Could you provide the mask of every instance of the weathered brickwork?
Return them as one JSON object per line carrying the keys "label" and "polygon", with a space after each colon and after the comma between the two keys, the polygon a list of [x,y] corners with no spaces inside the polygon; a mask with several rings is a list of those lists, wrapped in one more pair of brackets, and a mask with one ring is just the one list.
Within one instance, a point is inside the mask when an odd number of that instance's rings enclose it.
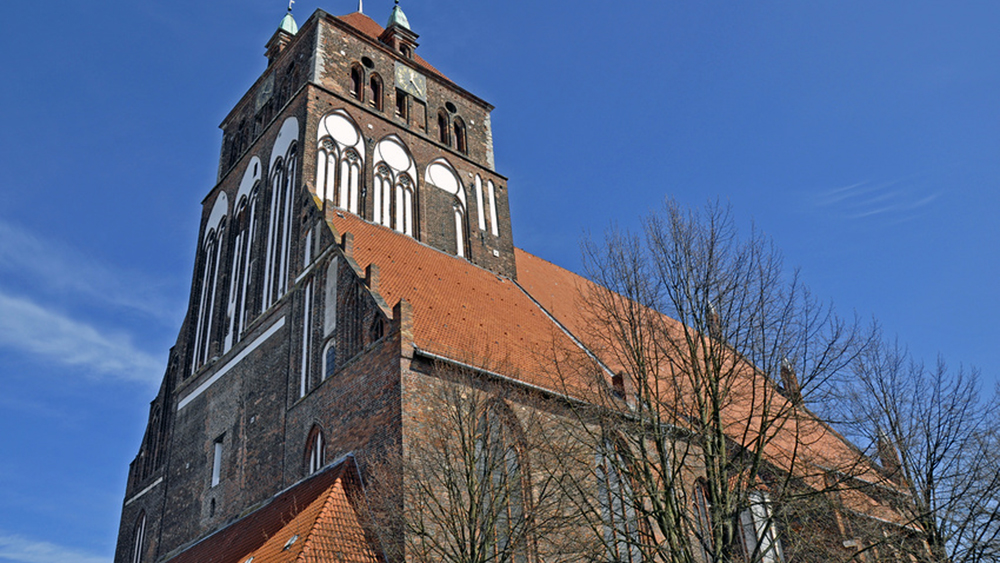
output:
{"label": "weathered brickwork", "polygon": [[[204,199],[187,313],[169,357],[161,389],[151,404],[145,436],[128,474],[115,563],[165,561],[300,483],[320,466],[353,455],[362,476],[402,489],[406,471],[386,460],[401,459],[444,425],[442,393],[457,386],[488,395],[509,422],[518,443],[572,443],[571,434],[586,427],[559,395],[518,381],[539,381],[536,370],[517,368],[539,353],[541,326],[554,338],[572,338],[558,314],[546,309],[517,280],[506,178],[495,170],[490,119],[491,105],[456,85],[414,53],[416,35],[399,23],[386,30],[360,13],[336,18],[318,9],[295,34],[280,28],[268,43],[268,67],[223,121],[218,181]],[[413,175],[412,240],[394,215],[391,229],[375,209],[376,146],[388,138],[403,153]],[[334,162],[338,182],[344,177],[341,166],[362,160],[357,179],[356,217],[332,197],[331,176],[320,182],[319,155],[332,153],[331,115],[356,138],[346,159]],[[575,549],[597,558],[606,556],[592,534],[568,528],[531,544],[532,561]],[[393,562],[403,554],[402,500],[374,509],[381,545]],[[824,538],[840,538],[865,524],[855,515],[841,515],[834,508],[809,521],[789,515],[787,533],[813,526],[834,530]],[[551,450],[539,447],[521,457],[527,499],[539,499]],[[593,476],[592,451],[567,471]],[[455,189],[430,182],[431,170],[444,170]],[[507,349],[492,349],[501,377],[489,369],[489,347],[502,339]],[[704,470],[692,464],[685,482],[693,482]],[[360,233],[356,260],[353,233],[339,232],[337,226]],[[494,312],[507,323],[482,324]],[[313,449],[320,435],[321,456]]]}

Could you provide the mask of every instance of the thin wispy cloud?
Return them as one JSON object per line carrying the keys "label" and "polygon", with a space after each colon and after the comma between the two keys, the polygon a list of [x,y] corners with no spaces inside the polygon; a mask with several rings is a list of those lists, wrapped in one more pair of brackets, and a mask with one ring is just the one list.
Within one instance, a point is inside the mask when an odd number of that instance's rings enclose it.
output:
{"label": "thin wispy cloud", "polygon": [[826,209],[844,218],[857,220],[866,219],[903,220],[915,218],[928,209],[940,196],[941,192],[931,191],[918,182],[914,182],[916,175],[882,182],[875,182],[868,180],[827,190],[814,197],[814,206]]}
{"label": "thin wispy cloud", "polygon": [[163,362],[136,348],[127,335],[105,333],[92,326],[40,305],[26,298],[8,295],[0,291],[0,345],[19,350],[53,363],[83,370],[94,375],[155,384],[163,369]]}
{"label": "thin wispy cloud", "polygon": [[34,540],[19,536],[7,534],[0,532],[0,561],[22,563],[63,563],[67,562],[82,563],[111,563],[109,558],[97,556],[74,548],[62,546],[44,541]]}
{"label": "thin wispy cloud", "polygon": [[40,237],[20,227],[0,219],[0,271],[12,277],[21,277],[30,279],[32,283],[62,294],[68,293],[84,297],[89,301],[134,310],[168,324],[175,324],[178,307],[169,303],[164,291],[164,284],[146,275],[126,271],[98,263],[94,259],[64,245]]}

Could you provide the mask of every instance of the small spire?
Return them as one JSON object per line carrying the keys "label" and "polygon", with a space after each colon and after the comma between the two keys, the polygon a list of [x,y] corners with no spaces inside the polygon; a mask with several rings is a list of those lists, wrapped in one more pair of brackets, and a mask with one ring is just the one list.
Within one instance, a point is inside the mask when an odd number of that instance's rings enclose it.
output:
{"label": "small spire", "polygon": [[293,35],[297,34],[298,28],[297,24],[294,19],[292,12],[292,7],[296,0],[289,0],[287,12],[279,24],[279,29]]}
{"label": "small spire", "polygon": [[363,13],[363,0],[359,0],[358,3],[358,8],[357,12],[359,13]]}
{"label": "small spire", "polygon": [[387,28],[397,25],[406,29],[407,30],[411,30],[408,20],[399,5],[399,0],[395,0],[395,4],[386,27]]}

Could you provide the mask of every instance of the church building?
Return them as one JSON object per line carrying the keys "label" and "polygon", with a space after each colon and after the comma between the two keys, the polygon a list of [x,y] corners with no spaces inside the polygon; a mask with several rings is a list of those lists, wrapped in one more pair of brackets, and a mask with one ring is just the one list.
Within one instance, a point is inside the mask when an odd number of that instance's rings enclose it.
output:
{"label": "church building", "polygon": [[[582,349],[580,335],[587,329],[574,301],[587,280],[513,246],[507,178],[495,168],[490,105],[421,58],[417,35],[397,4],[384,27],[360,11],[337,17],[318,9],[299,28],[290,10],[266,45],[267,68],[225,118],[217,181],[204,198],[188,309],[156,398],[151,402],[147,430],[128,474],[115,563],[315,561],[387,561],[388,545],[370,521],[365,487],[373,461],[403,450],[421,437],[433,406],[425,389],[436,365],[452,365],[530,389],[555,389],[545,375],[543,349]],[[521,561],[538,561],[528,548]]]}

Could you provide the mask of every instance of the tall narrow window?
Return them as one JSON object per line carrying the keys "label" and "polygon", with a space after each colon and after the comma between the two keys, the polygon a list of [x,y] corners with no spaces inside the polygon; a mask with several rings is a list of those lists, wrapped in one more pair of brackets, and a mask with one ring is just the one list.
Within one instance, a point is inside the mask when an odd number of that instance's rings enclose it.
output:
{"label": "tall narrow window", "polygon": [[220,256],[217,233],[211,232],[206,239],[204,250],[204,272],[202,278],[202,286],[199,317],[196,336],[195,359],[194,367],[197,368],[205,364],[209,357],[212,328],[212,319],[214,315],[214,307],[218,269],[218,263]]}
{"label": "tall narrow window", "polygon": [[311,227],[307,232],[303,247],[303,263],[302,268],[305,269],[310,265],[313,255],[313,235],[314,231]]}
{"label": "tall narrow window", "polygon": [[363,96],[363,73],[360,67],[355,65],[351,69],[351,73],[350,78],[351,82],[350,89],[350,94],[358,100],[362,100]]}
{"label": "tall narrow window", "polygon": [[497,218],[498,216],[494,182],[490,179],[487,183],[489,208],[490,212],[490,226],[491,232],[494,236],[498,236],[498,231]]}
{"label": "tall narrow window", "polygon": [[382,98],[382,85],[381,78],[376,74],[372,74],[369,81],[370,87],[370,103],[377,111],[382,111],[383,107]]}
{"label": "tall narrow window", "polygon": [[213,444],[213,456],[211,480],[211,486],[214,487],[220,484],[221,478],[221,469],[223,457],[224,434],[215,440]]}
{"label": "tall narrow window", "polygon": [[465,246],[465,214],[463,209],[459,206],[455,206],[454,209],[456,238],[456,255],[460,257],[466,257]]}
{"label": "tall narrow window", "polygon": [[447,116],[444,111],[439,111],[438,116],[438,126],[439,140],[442,144],[449,145],[449,128]]}
{"label": "tall narrow window", "polygon": [[287,292],[289,272],[290,245],[293,202],[298,194],[298,165],[299,151],[297,147],[297,141],[299,134],[299,124],[297,118],[289,118],[284,121],[272,148],[264,204],[268,210],[266,248],[261,296],[262,309],[266,310]]}
{"label": "tall narrow window", "polygon": [[265,292],[265,309],[283,296],[287,289],[289,270],[290,239],[292,223],[292,203],[295,193],[297,166],[297,149],[294,144],[289,148],[286,159],[276,161],[277,166],[271,176],[271,191],[268,248],[268,277]]}
{"label": "tall narrow window", "polygon": [[374,178],[373,201],[373,221],[377,224],[381,224],[391,228],[391,216],[392,190],[393,182],[392,173],[388,166],[381,162],[375,169]]}
{"label": "tall narrow window", "polygon": [[231,254],[231,259],[228,313],[229,324],[226,328],[226,338],[224,350],[228,351],[234,345],[239,342],[247,325],[250,307],[249,290],[255,262],[255,252],[259,218],[259,196],[262,167],[259,158],[255,156],[250,161],[245,172],[237,194],[233,225],[233,240]]}
{"label": "tall narrow window", "polygon": [[396,195],[395,208],[396,209],[394,226],[395,230],[410,236],[413,235],[412,219],[413,207],[413,183],[408,174],[403,173],[398,176],[395,191]]}
{"label": "tall narrow window", "polygon": [[711,518],[711,507],[708,496],[707,485],[703,480],[699,480],[695,485],[693,491],[693,499],[692,506],[695,520],[694,524],[696,539],[702,547],[703,558],[707,561],[711,560],[711,551],[713,543],[713,530]]}
{"label": "tall narrow window", "polygon": [[460,117],[456,117],[453,124],[455,144],[455,147],[460,153],[467,154],[466,130],[464,122]]}
{"label": "tall narrow window", "polygon": [[338,186],[339,196],[338,206],[355,214],[359,213],[359,189],[362,159],[353,148],[345,151],[344,157],[340,163],[339,177],[340,181]]}
{"label": "tall narrow window", "polygon": [[332,338],[328,343],[324,355],[324,365],[323,378],[324,380],[330,377],[335,373],[337,365],[336,360],[336,342]]}
{"label": "tall narrow window", "polygon": [[485,527],[482,531],[487,540],[486,544],[492,547],[494,560],[527,563],[527,546],[525,512],[525,494],[516,434],[510,424],[501,419],[501,414],[495,407],[486,411],[480,419],[479,440],[476,445],[476,464],[481,485],[482,506],[485,514],[482,520]]}
{"label": "tall narrow window", "polygon": [[775,530],[769,499],[765,492],[751,491],[748,495],[748,506],[740,514],[740,527],[742,544],[746,561],[756,563],[780,563],[783,559],[780,542]]}
{"label": "tall narrow window", "polygon": [[308,389],[309,377],[311,370],[312,343],[313,331],[312,311],[313,283],[311,279],[305,285],[303,289],[303,311],[302,315],[303,321],[300,380],[300,397],[304,397]]}
{"label": "tall narrow window", "polygon": [[336,202],[336,179],[337,165],[339,158],[339,149],[332,139],[326,138],[320,141],[318,147],[316,188],[319,196],[327,201]]}
{"label": "tall narrow window", "polygon": [[314,426],[307,438],[306,461],[306,475],[310,475],[320,470],[325,464],[325,441],[322,432],[318,426]]}
{"label": "tall narrow window", "polygon": [[478,225],[480,231],[485,231],[486,229],[484,208],[483,201],[483,186],[481,177],[477,174],[475,177],[475,181],[474,185],[475,189],[477,209]]}
{"label": "tall narrow window", "polygon": [[140,515],[133,529],[133,536],[131,554],[130,559],[131,563],[141,563],[145,544],[146,516],[144,512],[140,514]]}
{"label": "tall narrow window", "polygon": [[396,100],[395,115],[404,121],[408,121],[408,103],[407,94],[401,90],[397,89],[396,92]]}
{"label": "tall narrow window", "polygon": [[195,343],[192,364],[192,373],[207,362],[213,352],[212,343],[217,337],[217,330],[215,319],[218,315],[216,306],[218,301],[225,299],[225,292],[218,289],[219,274],[222,258],[222,246],[226,238],[226,216],[228,212],[228,199],[224,192],[218,195],[206,225],[201,254],[202,268],[200,297],[198,304],[197,322],[195,330]]}
{"label": "tall narrow window", "polygon": [[626,476],[622,474],[623,459],[611,442],[607,441],[604,445],[604,451],[599,455],[597,470],[599,499],[604,525],[604,542],[609,554],[609,560],[622,563],[639,563],[642,559],[639,543],[638,524],[636,512],[634,492]]}

